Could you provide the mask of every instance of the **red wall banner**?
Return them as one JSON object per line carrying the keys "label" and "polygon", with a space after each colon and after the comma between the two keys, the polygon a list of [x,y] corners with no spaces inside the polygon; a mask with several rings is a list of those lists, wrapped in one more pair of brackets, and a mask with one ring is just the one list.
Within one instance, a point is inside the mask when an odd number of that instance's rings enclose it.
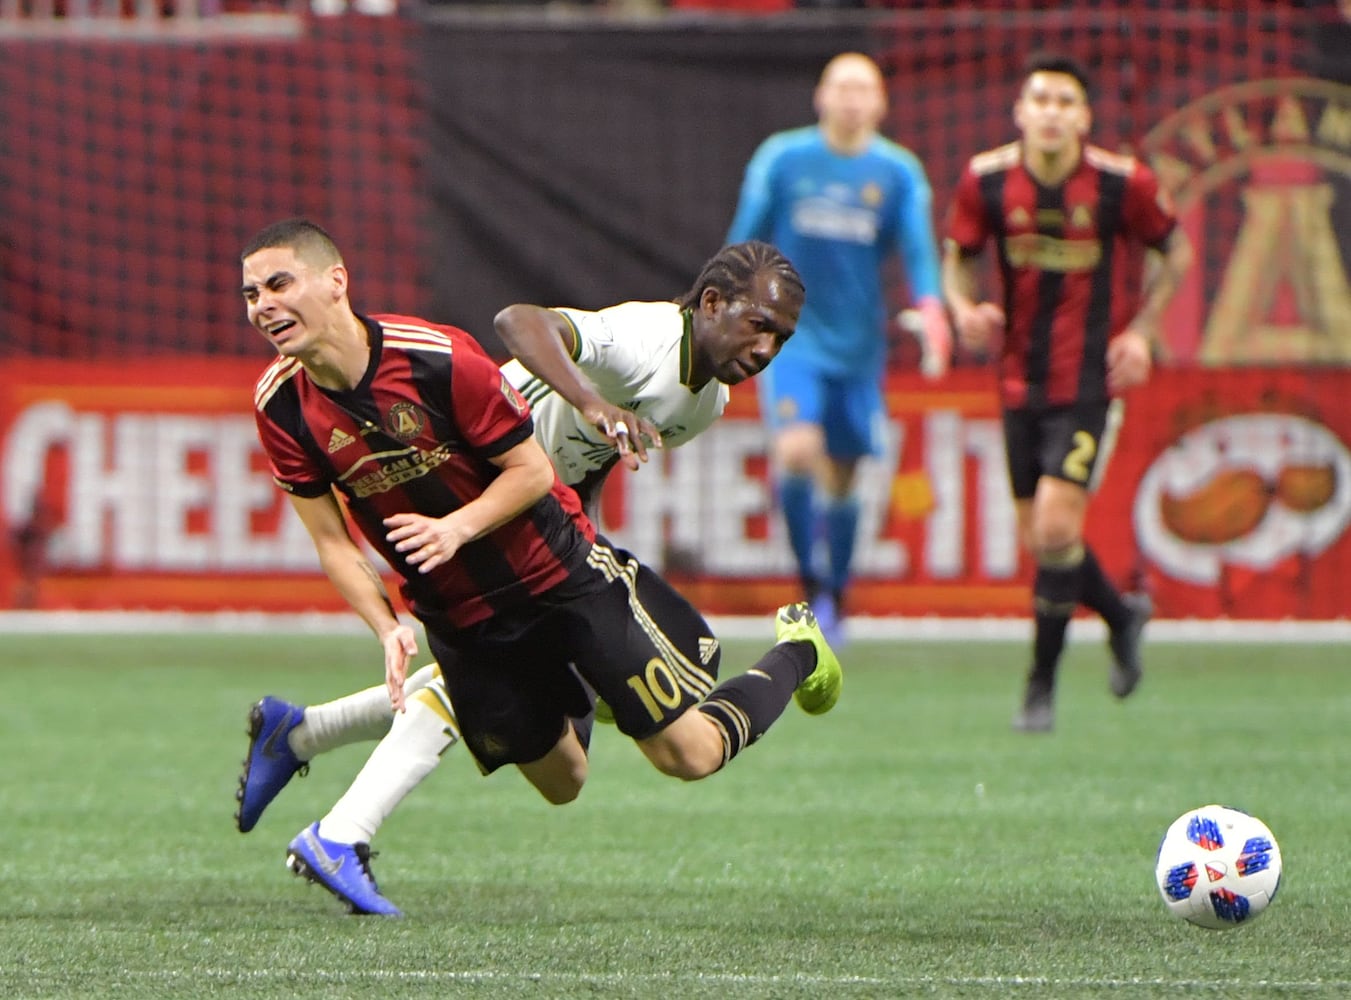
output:
{"label": "red wall banner", "polygon": [[1344,369],[1249,369],[1163,370],[1129,407],[1121,444],[1102,497],[1092,513],[1088,529],[1109,570],[1138,578],[1151,590],[1162,613],[1170,617],[1278,619],[1285,618],[1331,619],[1351,616],[1351,410],[1344,404],[1351,387],[1351,373]]}
{"label": "red wall banner", "polygon": [[[250,390],[265,361],[202,359],[105,364],[12,361],[0,383],[0,606],[52,609],[337,610],[344,606],[318,570],[310,541],[269,474],[254,432]],[[1091,511],[1087,535],[1109,573],[1122,585],[1148,587],[1164,617],[1337,619],[1351,614],[1351,410],[1341,404],[1351,390],[1351,371],[1304,369],[1159,370],[1149,388],[1130,397],[1123,432]],[[886,451],[861,474],[863,509],[851,611],[867,615],[1020,616],[1029,608],[1030,563],[1019,548],[1008,490],[997,402],[987,373],[967,369],[934,386],[907,374],[889,379],[890,423]],[[603,531],[662,571],[708,614],[758,614],[796,596],[797,586],[772,491],[753,388],[738,390],[724,419],[695,441],[660,456],[634,474],[619,470],[606,489]]]}

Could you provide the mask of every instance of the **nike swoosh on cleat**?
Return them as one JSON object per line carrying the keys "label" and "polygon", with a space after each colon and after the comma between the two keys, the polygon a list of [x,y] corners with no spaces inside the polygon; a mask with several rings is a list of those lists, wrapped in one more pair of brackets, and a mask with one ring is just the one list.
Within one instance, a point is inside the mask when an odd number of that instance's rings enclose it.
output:
{"label": "nike swoosh on cleat", "polygon": [[332,859],[324,849],[317,836],[309,829],[305,833],[305,839],[314,854],[315,860],[321,869],[330,876],[336,875],[341,869],[344,862],[344,858]]}
{"label": "nike swoosh on cleat", "polygon": [[277,724],[264,741],[261,750],[265,757],[272,758],[277,756],[276,750],[278,738],[286,728],[292,717],[294,710],[288,710],[287,714]]}

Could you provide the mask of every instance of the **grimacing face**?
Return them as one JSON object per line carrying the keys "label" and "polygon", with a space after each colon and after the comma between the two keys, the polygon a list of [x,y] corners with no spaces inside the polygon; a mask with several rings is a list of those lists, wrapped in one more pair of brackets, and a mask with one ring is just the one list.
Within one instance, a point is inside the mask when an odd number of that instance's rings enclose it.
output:
{"label": "grimacing face", "polygon": [[795,330],[803,302],[795,288],[784,284],[778,276],[769,271],[763,271],[755,276],[747,295],[728,300],[712,289],[706,290],[700,304],[704,319],[696,348],[716,379],[728,385],[735,385],[755,376],[771,362]]}
{"label": "grimacing face", "polygon": [[303,258],[291,247],[266,247],[252,254],[243,261],[241,293],[245,301],[248,321],[280,354],[290,357],[299,356],[314,345],[328,324],[329,318],[346,291],[346,273],[342,263],[320,266]]}
{"label": "grimacing face", "polygon": [[1032,151],[1046,155],[1054,155],[1076,148],[1088,131],[1092,119],[1085,92],[1073,75],[1054,72],[1035,72],[1028,77],[1014,107],[1015,122],[1023,135],[1026,146]]}

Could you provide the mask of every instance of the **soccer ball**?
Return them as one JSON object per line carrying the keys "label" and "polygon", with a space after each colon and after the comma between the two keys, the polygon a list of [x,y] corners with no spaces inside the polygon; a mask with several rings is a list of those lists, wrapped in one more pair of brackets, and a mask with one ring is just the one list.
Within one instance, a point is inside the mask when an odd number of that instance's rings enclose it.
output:
{"label": "soccer ball", "polygon": [[1211,929],[1230,928],[1254,918],[1266,909],[1278,890],[1282,869],[1281,852],[1270,830],[1261,820],[1240,810],[1219,805],[1208,805],[1185,813],[1170,825],[1160,844],[1156,864],[1156,882],[1170,912],[1194,924]]}

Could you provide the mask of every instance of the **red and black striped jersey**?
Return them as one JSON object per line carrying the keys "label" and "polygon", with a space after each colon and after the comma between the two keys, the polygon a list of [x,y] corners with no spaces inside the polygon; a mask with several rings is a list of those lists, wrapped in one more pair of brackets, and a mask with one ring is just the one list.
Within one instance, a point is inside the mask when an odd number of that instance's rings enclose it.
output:
{"label": "red and black striped jersey", "polygon": [[422,575],[386,539],[383,518],[408,511],[439,518],[477,498],[500,471],[490,460],[532,436],[533,424],[528,405],[474,340],[463,331],[406,316],[382,315],[361,319],[368,332],[371,361],[359,385],[348,391],[330,391],[313,384],[298,359],[279,358],[261,375],[254,395],[258,431],[278,485],[299,497],[318,497],[337,486],[359,530],[403,580],[401,591],[415,614],[443,616],[455,627],[465,627],[555,587],[584,565],[595,533],[575,493],[556,477],[552,491],[517,518],[463,547],[447,564]]}
{"label": "red and black striped jersey", "polygon": [[959,182],[947,226],[947,238],[964,254],[980,253],[989,238],[995,237],[1003,286],[1006,327],[999,370],[1002,400],[1009,408],[1107,400],[1105,349],[1110,339],[1126,329],[1137,310],[1142,248],[1162,245],[1177,223],[1171,205],[1148,166],[1132,158],[1085,145],[1077,168],[1057,187],[1042,186],[1025,168],[1021,144],[1015,142],[972,157]]}

